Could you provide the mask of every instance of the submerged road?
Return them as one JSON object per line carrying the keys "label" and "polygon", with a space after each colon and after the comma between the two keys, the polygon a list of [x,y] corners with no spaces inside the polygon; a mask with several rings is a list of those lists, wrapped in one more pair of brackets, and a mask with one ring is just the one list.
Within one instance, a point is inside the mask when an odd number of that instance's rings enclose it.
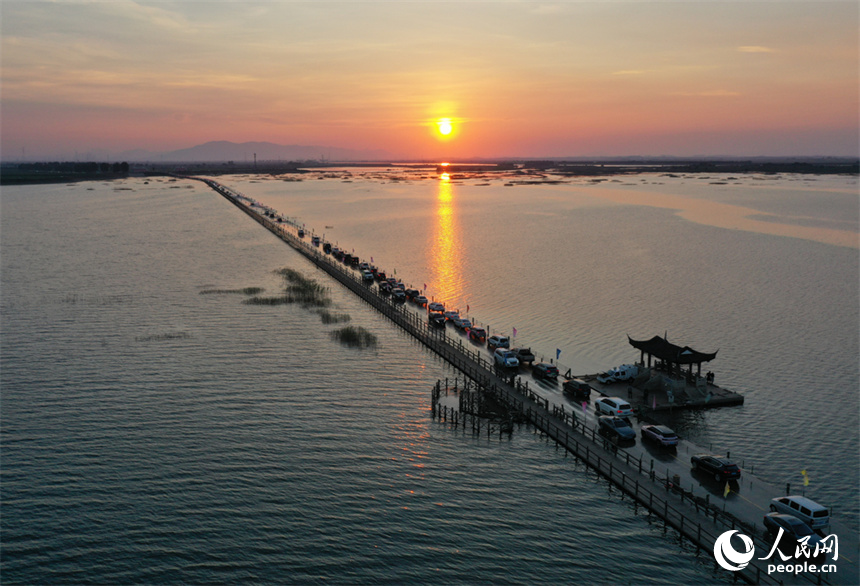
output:
{"label": "submerged road", "polygon": [[[477,383],[490,391],[503,403],[526,416],[530,422],[572,453],[585,461],[685,536],[710,552],[718,534],[734,529],[753,537],[756,555],[748,567],[734,574],[751,583],[801,583],[860,584],[858,535],[836,519],[831,520],[830,534],[838,536],[838,558],[828,554],[826,563],[835,566],[835,573],[804,572],[799,574],[770,571],[777,564],[803,564],[804,558],[783,561],[776,552],[768,559],[762,560],[772,549],[773,540],[763,530],[762,518],[768,511],[770,499],[785,495],[785,488],[773,485],[744,470],[740,482],[730,484],[731,491],[725,496],[725,485],[691,471],[689,456],[709,451],[683,439],[676,450],[671,451],[637,441],[628,446],[619,446],[596,433],[597,423],[593,398],[584,408],[565,399],[557,384],[510,382],[510,374],[496,371],[486,350],[459,337],[451,338],[445,330],[435,330],[428,325],[425,312],[392,302],[356,276],[355,271],[346,267],[297,236],[298,225],[271,209],[211,179],[186,177],[204,182],[269,230]],[[641,423],[633,417],[631,423],[641,439]]]}

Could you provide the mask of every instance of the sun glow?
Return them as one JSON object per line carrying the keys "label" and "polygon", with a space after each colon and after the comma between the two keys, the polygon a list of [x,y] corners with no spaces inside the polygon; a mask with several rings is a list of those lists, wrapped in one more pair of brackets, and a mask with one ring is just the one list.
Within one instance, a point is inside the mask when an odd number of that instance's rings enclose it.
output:
{"label": "sun glow", "polygon": [[441,118],[436,121],[438,133],[444,137],[450,136],[454,130],[452,122],[450,118]]}

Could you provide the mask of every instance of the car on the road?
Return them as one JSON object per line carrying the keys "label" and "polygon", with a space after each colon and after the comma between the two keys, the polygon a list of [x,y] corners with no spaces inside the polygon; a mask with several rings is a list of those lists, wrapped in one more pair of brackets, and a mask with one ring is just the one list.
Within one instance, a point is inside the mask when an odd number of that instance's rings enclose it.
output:
{"label": "car on the road", "polygon": [[778,497],[771,500],[770,511],[791,515],[798,518],[815,530],[822,529],[829,526],[830,522],[829,514],[829,510],[825,507],[806,497],[797,495],[790,495],[782,497]]}
{"label": "car on the road", "polygon": [[581,401],[590,399],[591,387],[584,380],[573,378],[565,381],[563,385],[563,393],[568,396],[576,400]]}
{"label": "car on the road", "polygon": [[727,458],[717,455],[699,454],[691,457],[692,470],[701,472],[712,475],[715,481],[728,480],[738,480],[741,476],[741,472],[738,466],[733,462]]}
{"label": "car on the road", "polygon": [[445,311],[444,303],[436,302],[432,302],[428,304],[428,312],[436,312],[441,313]]}
{"label": "car on the road", "polygon": [[650,440],[665,447],[677,447],[679,439],[676,433],[668,427],[663,425],[645,425],[641,427],[641,435],[643,440]]}
{"label": "car on the road", "polygon": [[505,348],[497,348],[494,352],[494,360],[497,365],[504,367],[514,368],[519,366],[519,362],[514,352]]}
{"label": "car on the road", "polygon": [[439,328],[445,328],[446,324],[446,318],[440,313],[436,313],[434,312],[429,314],[428,321],[429,325]]}
{"label": "car on the road", "polygon": [[788,536],[787,542],[778,544],[778,546],[782,546],[789,552],[793,552],[796,548],[798,544],[796,542],[806,538],[805,542],[807,547],[814,553],[822,543],[821,537],[817,534],[805,523],[800,519],[791,515],[780,513],[772,512],[765,515],[763,519],[763,523],[766,531],[774,538],[779,535],[779,530],[782,529],[784,534]]}
{"label": "car on the road", "polygon": [[599,431],[602,433],[618,440],[635,440],[636,436],[635,432],[628,422],[623,418],[615,416],[599,416],[598,421]]}
{"label": "car on the road", "polygon": [[486,338],[486,329],[479,327],[471,327],[468,332],[468,338],[475,342],[481,343],[485,342]]}
{"label": "car on the road", "polygon": [[520,363],[533,363],[536,358],[534,354],[530,348],[514,348],[513,350],[516,352]]}
{"label": "car on the road", "polygon": [[458,317],[454,319],[453,318],[452,322],[456,328],[463,330],[467,330],[471,328],[472,325],[470,319],[463,317]]}
{"label": "car on the road", "polygon": [[428,301],[426,297],[422,295],[419,294],[414,297],[412,301],[418,305],[422,306],[427,305]]}
{"label": "car on the road", "polygon": [[489,349],[493,350],[497,348],[509,348],[510,344],[508,337],[499,335],[493,335],[488,338],[487,343]]}
{"label": "car on the road", "polygon": [[452,323],[455,319],[459,319],[459,312],[454,310],[446,310],[448,311],[444,311],[444,315],[448,321],[452,321]]}
{"label": "car on the road", "polygon": [[556,380],[559,375],[559,371],[556,366],[548,363],[541,363],[543,362],[532,365],[532,373],[535,378],[543,379]]}
{"label": "car on the road", "polygon": [[631,405],[626,401],[618,397],[604,397],[595,402],[595,407],[598,413],[599,413],[621,417],[628,417],[632,415],[633,411]]}
{"label": "car on the road", "polygon": [[[791,537],[795,539],[799,539],[808,535],[815,537],[815,541],[820,541],[819,537],[808,525],[798,518],[791,515],[780,513],[772,512],[765,515],[763,519],[763,523],[766,530],[773,535],[778,534],[780,527]],[[810,541],[814,540],[811,537]]]}

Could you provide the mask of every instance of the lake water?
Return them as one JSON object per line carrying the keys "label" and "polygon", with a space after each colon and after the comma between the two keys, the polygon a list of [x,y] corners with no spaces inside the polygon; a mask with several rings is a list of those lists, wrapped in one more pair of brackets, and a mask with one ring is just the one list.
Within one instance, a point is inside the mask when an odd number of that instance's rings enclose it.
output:
{"label": "lake water", "polygon": [[[594,475],[525,428],[501,441],[453,431],[429,416],[430,386],[455,372],[200,182],[130,179],[122,182],[3,187],[2,220],[2,355],[2,576],[4,583],[500,583],[728,583],[732,577],[645,516]],[[563,367],[584,375],[639,358],[626,340],[667,333],[670,341],[719,354],[711,365],[717,383],[746,395],[745,406],[678,416],[674,424],[685,436],[732,455],[772,482],[802,484],[801,468],[811,479],[805,492],[856,528],[858,517],[858,197],[855,177],[621,177],[617,181],[505,186],[512,180],[474,176],[442,182],[430,174],[351,170],[296,182],[253,176],[221,177],[222,182],[281,211],[401,278],[490,327],[550,359],[559,348]],[[283,286],[276,268],[296,269],[329,287],[335,310],[378,336],[377,348],[360,350],[340,346],[317,314],[298,306],[247,306],[241,293],[201,294],[257,286],[273,294]]]}

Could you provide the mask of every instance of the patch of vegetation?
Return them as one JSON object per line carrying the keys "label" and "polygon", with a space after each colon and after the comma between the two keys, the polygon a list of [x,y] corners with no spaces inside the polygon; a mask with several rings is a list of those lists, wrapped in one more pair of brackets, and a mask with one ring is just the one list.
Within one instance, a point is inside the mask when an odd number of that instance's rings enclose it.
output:
{"label": "patch of vegetation", "polygon": [[305,307],[328,307],[332,302],[328,295],[329,289],[312,280],[305,277],[299,272],[289,268],[282,268],[277,271],[288,283],[285,289],[285,297],[291,299],[290,303],[295,302],[301,303]]}
{"label": "patch of vegetation", "polygon": [[240,289],[207,289],[200,291],[200,294],[235,294],[254,295],[258,295],[264,291],[264,288],[260,287],[247,287]]}
{"label": "patch of vegetation", "polygon": [[362,348],[373,347],[377,346],[377,337],[367,330],[359,326],[348,326],[331,332],[330,334],[333,339],[337,340],[346,346]]}
{"label": "patch of vegetation", "polygon": [[179,339],[183,339],[190,338],[189,334],[185,332],[173,332],[171,333],[157,334],[145,336],[139,336],[135,337],[135,341],[157,341]]}
{"label": "patch of vegetation", "polygon": [[287,267],[276,270],[275,273],[280,275],[289,282],[294,282],[309,281],[300,272]]}
{"label": "patch of vegetation", "polygon": [[254,296],[243,301],[244,304],[255,305],[278,305],[289,304],[295,302],[294,299],[285,295],[280,296],[266,297]]}
{"label": "patch of vegetation", "polygon": [[351,320],[351,316],[348,314],[336,314],[323,309],[316,312],[320,315],[323,324],[332,324],[349,322]]}
{"label": "patch of vegetation", "polygon": [[132,296],[127,294],[123,294],[103,295],[99,294],[91,296],[87,296],[74,293],[68,293],[60,302],[70,304],[83,303],[93,305],[111,305],[130,302],[132,301]]}

